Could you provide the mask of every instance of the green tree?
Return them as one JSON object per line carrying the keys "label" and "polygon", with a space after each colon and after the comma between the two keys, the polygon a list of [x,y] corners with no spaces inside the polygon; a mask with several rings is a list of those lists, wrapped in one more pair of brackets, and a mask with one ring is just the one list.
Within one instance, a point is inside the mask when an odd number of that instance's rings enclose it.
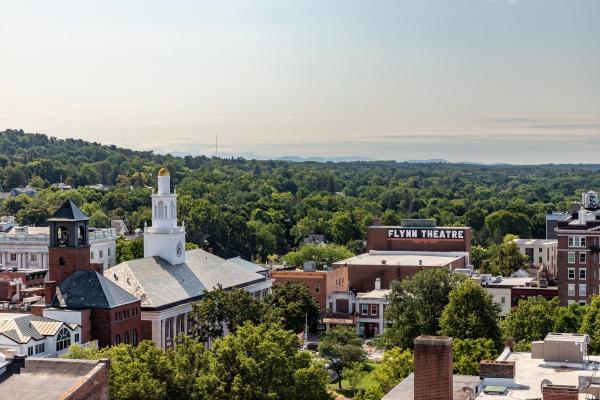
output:
{"label": "green tree", "polygon": [[338,244],[345,245],[350,241],[360,236],[360,233],[357,226],[350,213],[346,212],[339,212],[341,213],[336,213],[331,221],[330,228],[333,241]]}
{"label": "green tree", "polygon": [[89,218],[90,218],[89,223],[91,227],[100,228],[110,228],[111,224],[110,223],[110,219],[106,214],[101,211],[95,211],[95,212],[91,214]]}
{"label": "green tree", "polygon": [[343,369],[355,362],[362,362],[366,360],[366,353],[362,346],[362,342],[355,330],[348,327],[338,326],[329,330],[321,336],[320,342],[318,346],[318,353],[329,362],[329,368],[337,374],[339,389],[342,389]]}
{"label": "green tree", "polygon": [[147,400],[159,400],[168,398],[168,384],[171,380],[171,370],[166,353],[155,346],[154,342],[148,341],[142,341],[138,346],[120,345],[102,349],[84,349],[78,346],[72,346],[65,358],[88,358],[92,359],[109,358],[111,362],[110,373],[109,395],[111,399],[122,400],[142,399]]}
{"label": "green tree", "polygon": [[399,281],[392,282],[389,297],[389,305],[386,311],[386,318],[392,325],[384,331],[382,342],[388,346],[398,346],[404,348],[412,348],[414,339],[420,335],[436,335],[440,329],[439,321],[444,307],[448,304],[450,292],[465,278],[461,275],[455,274],[443,269],[427,269],[415,274],[412,278]]}
{"label": "green tree", "polygon": [[26,176],[21,168],[16,168],[12,166],[8,166],[4,168],[3,175],[2,187],[6,190],[13,188],[24,186],[26,183]]}
{"label": "green tree", "polygon": [[575,303],[574,303],[564,307],[558,307],[554,313],[554,319],[552,331],[555,332],[574,333],[579,331],[583,320],[583,316],[585,311],[585,307]]}
{"label": "green tree", "polygon": [[35,226],[46,226],[49,215],[47,209],[43,207],[38,205],[29,206],[18,211],[16,217],[17,221],[22,225]]}
{"label": "green tree", "polygon": [[559,306],[557,299],[548,300],[540,296],[520,300],[516,307],[512,308],[507,316],[502,322],[502,327],[505,335],[513,338],[515,342],[528,342],[539,340],[543,340],[548,333],[552,331],[555,322],[554,317]]}
{"label": "green tree", "polygon": [[589,353],[594,354],[600,354],[600,296],[592,296],[592,300],[590,304],[586,306],[580,330],[581,333],[587,333],[590,337],[590,341],[588,348]]}
{"label": "green tree", "polygon": [[498,348],[501,344],[501,331],[498,323],[500,310],[498,305],[494,302],[491,294],[481,287],[481,285],[472,279],[466,279],[450,292],[448,305],[443,310],[440,320],[440,334],[462,339],[490,338]]}
{"label": "green tree", "polygon": [[271,294],[264,298],[265,310],[268,319],[276,320],[280,318],[285,328],[297,333],[305,330],[305,325],[307,321],[310,328],[314,329],[318,321],[319,313],[319,308],[318,304],[314,299],[307,285],[303,283],[290,281],[277,284],[273,287]]}
{"label": "green tree", "polygon": [[364,390],[360,390],[354,398],[356,400],[381,400],[385,393],[381,390],[379,386],[375,385],[368,388]]}
{"label": "green tree", "polygon": [[514,241],[518,237],[509,234],[504,237],[503,242],[499,245],[493,245],[488,249],[489,263],[481,270],[496,275],[509,276],[514,272],[522,268],[527,268],[528,264],[528,258],[519,251],[518,247]]}
{"label": "green tree", "polygon": [[529,217],[521,213],[504,210],[500,210],[491,213],[485,217],[485,226],[490,234],[491,236],[491,240],[497,243],[501,242],[505,235],[510,234],[514,234],[523,237],[529,237],[531,233]]}
{"label": "green tree", "polygon": [[142,258],[144,253],[143,246],[143,237],[141,237],[131,240],[126,239],[120,236],[116,241],[116,251],[117,263],[121,263],[127,261]]}
{"label": "green tree", "polygon": [[409,350],[405,350],[398,347],[394,347],[385,351],[383,357],[380,367],[374,372],[374,378],[382,392],[388,392],[412,372],[414,368],[414,360],[412,352]]}
{"label": "green tree", "polygon": [[351,363],[343,369],[343,375],[350,385],[352,392],[355,393],[358,386],[361,380],[366,376],[367,372],[365,369],[365,364],[362,362],[354,362]]}
{"label": "green tree", "polygon": [[226,332],[235,333],[238,327],[249,321],[256,323],[260,321],[262,316],[262,303],[255,300],[249,292],[243,289],[235,288],[225,290],[219,285],[212,290],[205,292],[202,299],[192,304],[192,311],[189,317],[194,320],[193,336],[198,340],[203,342],[223,336]]}
{"label": "green tree", "polygon": [[315,261],[318,267],[321,267],[325,265],[330,266],[337,261],[352,257],[354,254],[345,247],[340,245],[332,244],[323,245],[305,244],[297,250],[290,252],[283,256],[283,260],[287,262],[290,265],[301,267],[307,261]]}
{"label": "green tree", "polygon": [[295,334],[276,325],[246,323],[235,332],[215,341],[213,348],[207,355],[208,365],[196,380],[197,397],[208,400],[246,399],[253,400],[287,399],[292,400],[320,400],[331,399],[325,390],[328,377],[322,365],[312,358],[308,352],[299,351],[299,342]]}
{"label": "green tree", "polygon": [[485,338],[471,339],[463,339],[453,338],[453,369],[455,374],[470,375],[479,375],[479,364],[481,360],[493,360],[497,357],[496,345],[493,340]]}

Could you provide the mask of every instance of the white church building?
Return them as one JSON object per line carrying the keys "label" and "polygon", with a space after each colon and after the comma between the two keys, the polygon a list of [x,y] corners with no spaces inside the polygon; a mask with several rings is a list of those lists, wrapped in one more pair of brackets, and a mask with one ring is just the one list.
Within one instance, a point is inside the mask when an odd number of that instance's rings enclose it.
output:
{"label": "white church building", "polygon": [[188,331],[188,315],[192,309],[192,303],[202,298],[205,291],[210,291],[219,284],[224,288],[243,288],[258,298],[270,292],[273,280],[261,274],[200,249],[185,251],[185,227],[177,224],[177,194],[171,192],[170,175],[166,168],[162,168],[158,175],[158,191],[152,195],[152,226],[144,228],[144,258],[124,262],[105,271],[104,276],[135,296],[141,299],[142,339],[153,340],[161,349],[173,347],[173,339],[180,333]]}

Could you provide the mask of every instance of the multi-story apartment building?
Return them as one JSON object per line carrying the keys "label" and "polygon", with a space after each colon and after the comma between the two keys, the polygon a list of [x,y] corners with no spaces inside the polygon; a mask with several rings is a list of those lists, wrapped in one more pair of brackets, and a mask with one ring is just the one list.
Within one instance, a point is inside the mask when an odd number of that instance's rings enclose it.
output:
{"label": "multi-story apartment building", "polygon": [[[48,269],[48,253],[49,227],[37,227],[19,226],[12,216],[2,216],[0,220],[0,266],[9,269]],[[91,228],[89,233],[91,257],[91,263],[103,263],[103,270],[108,269],[116,264],[116,241],[117,237],[116,230],[112,228],[104,229]]]}
{"label": "multi-story apartment building", "polygon": [[540,270],[541,269],[547,271],[548,277],[554,279],[557,273],[557,250],[558,244],[557,240],[537,239],[515,239],[514,242],[517,246],[520,252],[529,258],[530,267]]}
{"label": "multi-story apartment building", "polygon": [[559,222],[555,230],[558,240],[558,267],[557,278],[559,293],[559,298],[562,305],[574,303],[584,304],[588,303],[591,296],[599,294],[600,275],[599,277],[600,261],[599,255],[600,249],[600,206],[598,202],[598,194],[594,192],[583,193],[581,203],[576,203],[570,216]]}

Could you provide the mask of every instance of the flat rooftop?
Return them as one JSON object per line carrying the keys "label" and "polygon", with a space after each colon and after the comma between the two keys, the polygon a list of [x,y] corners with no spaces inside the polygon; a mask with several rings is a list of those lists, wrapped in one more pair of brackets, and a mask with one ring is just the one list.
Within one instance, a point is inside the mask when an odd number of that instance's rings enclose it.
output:
{"label": "flat rooftop", "polygon": [[[517,353],[513,352],[508,356],[507,361],[516,361],[515,370],[516,372],[515,383],[521,387],[515,388],[508,388],[504,394],[489,394],[481,393],[475,398],[478,400],[498,400],[531,399],[542,398],[541,387],[541,383],[544,379],[548,379],[555,385],[564,385],[579,386],[578,377],[582,375],[587,376],[593,375],[594,369],[600,365],[600,356],[589,356],[591,362],[583,365],[581,369],[573,368],[565,368],[559,367],[557,363],[551,363],[545,364],[544,359],[531,359],[531,353]],[[579,399],[582,400],[586,399],[586,393],[579,393]]]}
{"label": "flat rooftop", "polygon": [[348,265],[377,265],[406,266],[444,267],[455,261],[461,260],[464,256],[452,255],[434,255],[412,254],[404,254],[392,253],[386,254],[382,252],[376,253],[365,253],[344,260],[338,261],[334,263],[335,266]]}
{"label": "flat rooftop", "polygon": [[[25,360],[25,368],[21,369],[20,373],[11,375],[6,379],[0,382],[0,399],[14,399],[41,400],[62,399],[65,394],[107,366],[103,362],[96,360],[51,359],[30,357]],[[10,394],[6,398],[3,394]]]}
{"label": "flat rooftop", "polygon": [[547,239],[515,239],[513,242],[519,245],[530,245],[534,246],[547,245],[557,245],[558,241],[557,240]]}
{"label": "flat rooftop", "polygon": [[355,296],[359,299],[382,299],[386,297],[392,291],[388,289],[384,289],[386,290],[373,290],[369,292],[359,293]]}

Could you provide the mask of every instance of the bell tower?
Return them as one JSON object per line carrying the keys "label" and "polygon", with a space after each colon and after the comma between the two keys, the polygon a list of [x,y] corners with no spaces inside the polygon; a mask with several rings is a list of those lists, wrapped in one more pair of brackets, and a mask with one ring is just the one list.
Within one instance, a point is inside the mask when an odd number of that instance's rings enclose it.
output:
{"label": "bell tower", "polygon": [[167,168],[163,167],[158,174],[158,191],[152,195],[152,226],[144,228],[144,257],[159,256],[172,265],[180,264],[185,262],[185,228],[177,225],[177,197],[176,193],[171,193],[170,182],[170,174]]}
{"label": "bell tower", "polygon": [[48,221],[50,234],[49,251],[49,281],[56,281],[57,286],[65,279],[73,273],[79,270],[87,270],[94,269],[90,262],[90,252],[88,227],[89,219],[71,200],[67,200]]}

